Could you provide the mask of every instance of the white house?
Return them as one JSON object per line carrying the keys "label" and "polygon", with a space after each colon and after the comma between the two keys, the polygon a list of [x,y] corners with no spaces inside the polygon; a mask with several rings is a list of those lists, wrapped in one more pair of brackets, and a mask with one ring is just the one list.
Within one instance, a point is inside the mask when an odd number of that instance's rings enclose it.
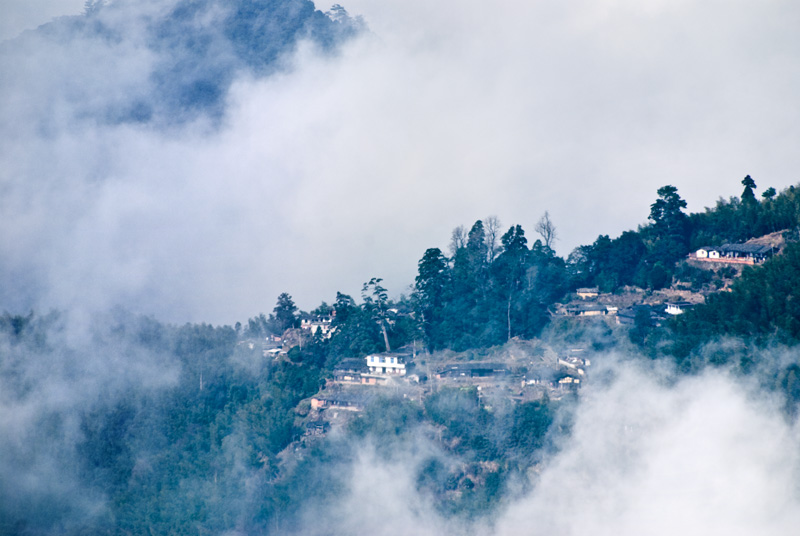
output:
{"label": "white house", "polygon": [[683,313],[689,308],[693,306],[693,304],[686,302],[669,302],[664,305],[666,306],[665,311],[667,314],[674,315],[678,315]]}
{"label": "white house", "polygon": [[335,328],[332,326],[332,317],[318,317],[311,319],[305,319],[301,320],[301,329],[308,331],[313,335],[319,330],[323,338],[330,339]]}
{"label": "white house", "polygon": [[712,261],[736,264],[747,264],[752,265],[761,263],[776,253],[776,246],[769,244],[765,244],[748,242],[741,244],[725,244],[721,246],[713,247],[704,247],[697,250],[693,258],[704,261]]}
{"label": "white house", "polygon": [[704,247],[697,250],[695,254],[696,258],[701,259],[720,259],[720,253],[719,248],[708,247]]}
{"label": "white house", "polygon": [[405,358],[400,355],[389,353],[383,353],[381,354],[374,354],[368,355],[365,359],[370,372],[374,374],[399,375],[402,376],[406,374],[406,367]]}

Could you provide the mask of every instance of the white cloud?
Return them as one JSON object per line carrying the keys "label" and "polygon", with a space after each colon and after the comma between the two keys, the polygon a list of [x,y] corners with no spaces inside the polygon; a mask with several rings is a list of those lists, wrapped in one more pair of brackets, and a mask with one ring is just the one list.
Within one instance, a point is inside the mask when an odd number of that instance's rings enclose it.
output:
{"label": "white cloud", "polygon": [[[796,99],[800,78],[797,25],[800,10],[793,2],[737,3],[531,2],[355,2],[344,5],[353,13],[364,15],[374,34],[347,46],[339,57],[323,59],[304,49],[291,72],[261,80],[240,79],[230,94],[228,114],[218,133],[201,126],[177,132],[76,122],[73,113],[141,91],[138,81],[153,59],[143,49],[82,50],[79,44],[59,50],[30,49],[27,63],[14,69],[2,114],[16,130],[2,149],[5,223],[2,276],[9,283],[0,304],[6,307],[38,306],[123,303],[166,319],[233,322],[272,308],[276,295],[287,290],[307,309],[341,291],[357,295],[362,282],[381,275],[394,295],[413,282],[417,262],[427,247],[445,247],[452,228],[495,213],[507,225],[520,223],[532,237],[534,224],[547,209],[559,230],[561,255],[605,232],[614,235],[645,221],[657,187],[674,183],[694,211],[713,204],[718,196],[739,195],[741,177],[750,173],[761,188],[795,183],[800,119]],[[72,93],[60,92],[65,79]]]}
{"label": "white cloud", "polygon": [[562,450],[544,463],[531,492],[511,499],[490,519],[463,524],[464,520],[444,518],[430,507],[431,501],[415,489],[413,472],[420,462],[413,455],[389,457],[366,446],[348,474],[349,489],[328,509],[320,512],[314,504],[305,505],[317,513],[300,532],[311,533],[320,526],[325,534],[490,534],[499,536],[560,534],[565,536],[586,534],[626,536],[630,535],[719,534],[745,535],[758,534],[781,536],[792,534],[800,521],[800,495],[796,484],[800,471],[800,431],[786,421],[775,403],[746,383],[715,370],[677,381],[630,363],[612,366],[616,378],[608,385],[585,386],[571,435],[563,441]]}
{"label": "white cloud", "polygon": [[708,372],[699,377],[684,379],[672,387],[641,373],[628,370],[608,390],[603,389],[584,400],[578,413],[574,433],[565,449],[547,466],[534,493],[510,508],[496,534],[516,534],[521,527],[532,527],[530,533],[593,534],[732,534],[788,534],[800,521],[800,500],[795,483],[800,469],[797,428],[789,427],[774,404],[757,399],[749,387],[718,372]]}

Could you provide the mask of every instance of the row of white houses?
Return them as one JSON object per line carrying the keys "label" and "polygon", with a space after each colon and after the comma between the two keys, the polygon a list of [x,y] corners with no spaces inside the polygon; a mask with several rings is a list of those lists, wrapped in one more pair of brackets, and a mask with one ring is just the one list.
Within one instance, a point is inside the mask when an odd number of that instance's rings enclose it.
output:
{"label": "row of white houses", "polygon": [[721,246],[705,247],[698,249],[695,253],[694,258],[701,261],[724,262],[744,264],[758,264],[764,261],[775,253],[775,249],[772,245],[752,244],[726,244]]}

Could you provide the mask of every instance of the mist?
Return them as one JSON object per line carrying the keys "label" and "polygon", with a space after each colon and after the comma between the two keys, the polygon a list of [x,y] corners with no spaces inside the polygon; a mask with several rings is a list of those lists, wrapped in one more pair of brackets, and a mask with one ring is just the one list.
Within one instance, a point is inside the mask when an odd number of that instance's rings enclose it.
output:
{"label": "mist", "polygon": [[[4,282],[0,305],[12,311],[52,307],[101,309],[117,303],[170,320],[233,322],[270,309],[279,292],[289,291],[304,309],[333,298],[337,289],[356,296],[363,282],[378,275],[397,296],[413,281],[417,260],[428,247],[446,247],[451,228],[494,214],[506,225],[521,223],[529,232],[546,209],[558,227],[560,255],[602,233],[615,234],[645,221],[657,187],[674,183],[694,211],[713,204],[719,196],[739,195],[741,177],[750,173],[761,187],[786,187],[796,180],[798,132],[798,6],[778,0],[759,4],[582,2],[567,5],[459,2],[355,2],[345,5],[352,15],[363,15],[369,29],[331,55],[304,44],[282,60],[281,70],[265,75],[238,70],[215,115],[196,116],[177,126],[115,121],[132,104],[148,98],[148,78],[162,58],[133,35],[122,42],[67,39],[55,43],[31,32],[3,44],[2,170],[4,227],[0,271]],[[171,2],[129,4],[127,26],[161,12]],[[25,12],[21,2],[12,2],[5,10],[16,18]]]}
{"label": "mist", "polygon": [[[787,535],[800,521],[800,430],[779,389],[773,389],[777,369],[796,360],[796,349],[781,347],[751,351],[759,370],[745,376],[728,367],[706,368],[691,376],[676,371],[670,359],[653,360],[624,349],[593,352],[587,378],[579,392],[548,403],[554,413],[541,445],[532,449],[511,442],[518,403],[502,399],[458,397],[463,387],[431,391],[426,402],[407,400],[400,385],[383,387],[367,408],[338,424],[334,421],[324,437],[285,436],[286,429],[304,429],[310,402],[291,398],[292,384],[316,373],[308,361],[272,360],[240,340],[232,328],[203,325],[167,326],[149,318],[118,311],[103,315],[55,314],[1,319],[0,348],[0,533],[79,533],[117,530],[171,532],[191,524],[213,533],[335,535],[374,533],[389,536],[400,534],[642,534],[708,533]],[[496,451],[487,457],[484,445],[448,432],[436,416],[437,404]],[[591,346],[593,334],[571,344]],[[497,477],[496,489],[488,493],[490,475]]]}
{"label": "mist", "polygon": [[[176,386],[181,370],[180,364],[165,352],[124,331],[134,325],[129,314],[117,312],[89,317],[57,314],[27,318],[17,327],[31,336],[10,336],[4,331],[0,339],[0,475],[0,534],[23,534],[26,521],[35,527],[56,527],[63,532],[90,525],[106,513],[106,495],[86,482],[83,446],[93,428],[102,426],[99,417],[106,408],[116,408],[117,414],[143,412],[143,408],[126,406],[136,400],[157,400],[161,393]],[[141,318],[138,322],[144,333],[147,321]],[[102,431],[110,436],[110,428]]]}
{"label": "mist", "polygon": [[423,433],[391,450],[362,443],[349,470],[341,470],[346,487],[331,504],[307,503],[308,517],[298,534],[491,534],[504,535],[575,534],[662,535],[707,533],[789,535],[800,522],[800,490],[797,485],[800,468],[800,436],[796,425],[787,421],[779,410],[779,400],[757,389],[750,381],[735,377],[722,370],[709,370],[695,377],[677,378],[662,364],[627,358],[620,362],[617,355],[605,355],[600,376],[607,379],[585,388],[575,412],[570,435],[555,438],[558,449],[527,473],[532,486],[517,486],[491,516],[472,520],[448,517],[433,507],[434,502],[420,488],[414,474],[435,447],[420,445]]}
{"label": "mist", "polygon": [[645,530],[651,534],[700,533],[720,531],[732,534],[789,534],[800,518],[800,505],[796,480],[798,472],[797,431],[780,417],[772,401],[762,399],[745,385],[719,372],[709,372],[696,378],[682,380],[676,385],[666,385],[640,371],[624,371],[612,387],[584,400],[569,446],[544,472],[534,495],[512,506],[498,533],[511,535],[519,526],[536,525],[543,534],[554,530],[563,534],[579,534],[591,531],[597,534],[635,534]]}

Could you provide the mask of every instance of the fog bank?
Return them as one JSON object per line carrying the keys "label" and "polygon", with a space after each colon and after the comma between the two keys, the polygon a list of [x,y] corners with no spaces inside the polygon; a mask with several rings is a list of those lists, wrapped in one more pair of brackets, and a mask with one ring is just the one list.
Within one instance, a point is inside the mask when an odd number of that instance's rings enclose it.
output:
{"label": "fog bank", "polygon": [[[237,70],[231,90],[223,95],[220,120],[202,116],[178,126],[109,122],[105,111],[149,97],[148,75],[166,59],[143,45],[134,28],[128,41],[72,39],[54,43],[36,34],[5,44],[0,59],[6,76],[0,87],[3,237],[0,241],[0,307],[14,311],[55,307],[101,309],[118,303],[172,321],[234,322],[271,309],[279,292],[290,292],[304,309],[333,299],[337,290],[357,296],[363,282],[378,275],[395,296],[412,284],[418,261],[427,247],[446,247],[452,228],[495,213],[506,226],[519,223],[533,236],[533,225],[547,209],[558,229],[560,255],[604,232],[613,235],[645,222],[657,187],[674,183],[693,211],[740,192],[742,176],[752,174],[760,189],[786,187],[797,180],[800,115],[796,97],[800,82],[800,6],[780,0],[759,3],[602,1],[563,4],[503,2],[353,2],[344,7],[365,17],[371,31],[345,44],[333,57],[305,44],[281,62],[286,68],[267,77]],[[134,15],[156,14],[170,2],[143,2]],[[21,4],[12,2],[9,13],[21,13]],[[228,54],[215,48],[214,62]],[[135,16],[115,23],[137,24]]]}
{"label": "fog bank", "polygon": [[584,389],[571,436],[562,439],[561,450],[530,474],[534,483],[532,491],[514,495],[490,519],[467,522],[446,518],[432,510],[430,501],[416,489],[412,471],[420,462],[418,449],[409,449],[409,455],[392,455],[366,448],[348,475],[349,490],[326,511],[311,503],[308,525],[300,532],[306,534],[478,534],[519,535],[572,534],[627,535],[646,534],[661,535],[719,533],[739,535],[763,534],[780,536],[791,534],[800,521],[800,436],[796,425],[789,425],[777,408],[777,401],[721,371],[709,371],[694,378],[672,379],[631,363],[605,371],[615,377],[607,386],[591,385]]}

